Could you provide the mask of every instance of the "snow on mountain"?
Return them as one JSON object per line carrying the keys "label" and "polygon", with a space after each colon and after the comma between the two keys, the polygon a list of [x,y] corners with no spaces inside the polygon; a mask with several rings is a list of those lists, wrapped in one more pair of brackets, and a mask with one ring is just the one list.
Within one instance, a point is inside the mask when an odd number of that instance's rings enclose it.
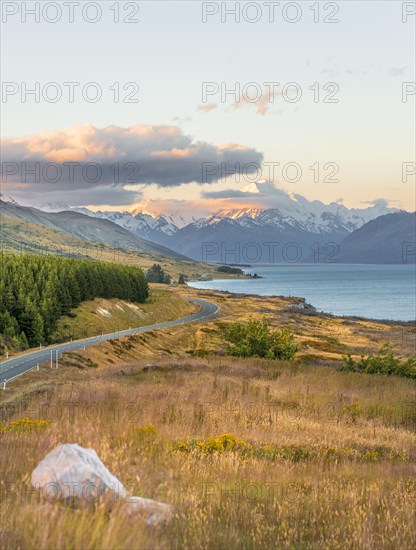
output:
{"label": "snow on mountain", "polygon": [[99,211],[94,213],[96,217],[108,219],[113,222],[134,233],[149,238],[156,233],[161,233],[168,236],[174,234],[178,230],[177,226],[169,222],[162,216],[155,218],[147,214],[138,213],[134,215],[129,212],[103,212]]}
{"label": "snow on mountain", "polygon": [[197,218],[191,215],[187,215],[187,216],[182,213],[178,211],[171,211],[173,212],[164,213],[163,216],[168,222],[174,225],[179,228],[184,227],[189,224],[197,221]]}
{"label": "snow on mountain", "polygon": [[260,226],[283,229],[288,226],[307,232],[324,234],[336,232],[342,232],[349,233],[361,227],[366,223],[382,215],[396,212],[398,209],[388,208],[382,200],[372,206],[360,209],[355,208],[349,209],[338,203],[325,204],[317,200],[311,201],[300,195],[287,193],[266,183],[257,183],[255,188],[250,187],[250,192],[253,196],[256,191],[260,196],[264,195],[270,198],[270,208],[243,208],[227,210],[221,210],[210,216],[198,220],[195,226],[199,228],[215,225],[224,220],[232,221],[245,228]]}
{"label": "snow on mountain", "polygon": [[31,203],[26,206],[30,206],[39,210],[50,213],[53,213],[72,210],[72,208],[66,204],[58,202],[54,203],[36,203]]}
{"label": "snow on mountain", "polygon": [[170,224],[179,228],[181,228],[197,221],[199,218],[191,213],[191,209],[189,207],[182,210],[177,209],[175,210],[171,210],[167,208],[161,212],[161,206],[159,201],[147,200],[141,200],[132,211],[133,216],[137,216],[139,214],[148,215],[155,219],[162,217]]}
{"label": "snow on mountain", "polygon": [[0,194],[0,199],[5,203],[7,203],[16,206],[20,206],[20,205],[16,200],[9,196],[6,196],[1,193]]}

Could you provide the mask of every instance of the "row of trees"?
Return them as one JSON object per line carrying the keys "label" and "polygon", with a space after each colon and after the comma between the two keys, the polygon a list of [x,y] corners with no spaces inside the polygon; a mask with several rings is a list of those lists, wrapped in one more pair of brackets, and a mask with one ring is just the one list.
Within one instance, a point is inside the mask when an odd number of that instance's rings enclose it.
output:
{"label": "row of trees", "polygon": [[[160,264],[155,264],[147,270],[146,276],[146,280],[150,283],[154,283],[165,284],[169,285],[172,284],[172,277],[168,273],[164,271]],[[186,284],[187,277],[183,274],[179,274],[178,283],[179,285]]]}
{"label": "row of trees", "polygon": [[82,302],[96,297],[125,299],[134,302],[144,302],[148,295],[148,285],[141,269],[133,266],[66,258],[51,256],[1,254],[0,302],[0,334],[12,340],[14,345],[23,348],[51,342],[51,337],[56,328],[59,317],[69,313]]}
{"label": "row of trees", "polygon": [[155,264],[147,270],[146,276],[146,280],[151,283],[167,284],[171,284],[172,280],[170,275],[163,270],[160,264]]}

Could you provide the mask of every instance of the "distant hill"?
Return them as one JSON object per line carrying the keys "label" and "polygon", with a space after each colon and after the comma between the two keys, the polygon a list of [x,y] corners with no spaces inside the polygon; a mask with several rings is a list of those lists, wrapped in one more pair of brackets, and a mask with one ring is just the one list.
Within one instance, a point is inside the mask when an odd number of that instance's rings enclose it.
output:
{"label": "distant hill", "polygon": [[416,229],[416,213],[398,212],[381,216],[365,224],[360,228],[354,231],[339,243],[339,251],[336,257],[342,263],[373,263],[384,264],[415,263]]}
{"label": "distant hill", "polygon": [[165,247],[143,239],[109,220],[91,217],[78,212],[68,211],[49,213],[30,207],[25,207],[0,200],[0,213],[2,220],[7,218],[41,226],[68,234],[74,237],[84,240],[110,244],[113,246],[132,251],[151,253],[160,256],[177,260],[186,260],[186,257]]}

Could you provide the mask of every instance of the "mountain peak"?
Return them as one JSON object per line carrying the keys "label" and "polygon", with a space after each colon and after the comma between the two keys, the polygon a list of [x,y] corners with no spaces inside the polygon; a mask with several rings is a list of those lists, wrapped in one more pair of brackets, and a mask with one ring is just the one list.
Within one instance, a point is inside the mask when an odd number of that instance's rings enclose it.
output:
{"label": "mountain peak", "polygon": [[198,220],[188,211],[183,211],[179,209],[171,210],[169,209],[163,210],[159,201],[144,199],[135,206],[131,211],[133,216],[141,215],[150,216],[154,219],[159,220],[163,220],[167,223],[177,228],[181,228]]}
{"label": "mountain peak", "polygon": [[244,217],[249,217],[254,219],[260,215],[266,209],[258,208],[237,208],[233,209],[224,209],[219,211],[211,216],[211,219],[225,219],[223,218],[238,219]]}
{"label": "mountain peak", "polygon": [[5,203],[10,204],[14,206],[21,206],[15,199],[10,196],[2,195],[4,194],[0,193],[0,200]]}

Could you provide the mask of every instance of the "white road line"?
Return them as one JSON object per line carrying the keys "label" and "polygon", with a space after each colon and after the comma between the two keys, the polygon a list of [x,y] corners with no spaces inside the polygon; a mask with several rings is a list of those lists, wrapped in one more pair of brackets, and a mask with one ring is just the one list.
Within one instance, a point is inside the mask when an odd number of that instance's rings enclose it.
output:
{"label": "white road line", "polygon": [[[109,333],[108,335],[96,336],[87,338],[70,343],[46,348],[41,352],[32,352],[27,355],[24,361],[10,366],[4,370],[2,368],[3,364],[15,361],[18,358],[12,358],[4,362],[0,363],[0,375],[25,363],[38,359],[44,362],[49,361],[49,355],[51,351],[63,352],[73,350],[78,350],[84,347],[107,341],[111,339],[115,339],[115,333]],[[188,299],[192,302],[203,306],[203,310],[192,315],[186,318],[169,321],[165,323],[160,323],[152,325],[119,332],[119,338],[125,335],[132,335],[161,329],[173,326],[177,326],[197,321],[202,321],[215,315],[220,311],[220,307],[215,304],[203,300],[195,299]],[[34,364],[33,366],[7,380],[12,380],[36,367]],[[206,315],[200,316],[202,313],[212,311]]]}

